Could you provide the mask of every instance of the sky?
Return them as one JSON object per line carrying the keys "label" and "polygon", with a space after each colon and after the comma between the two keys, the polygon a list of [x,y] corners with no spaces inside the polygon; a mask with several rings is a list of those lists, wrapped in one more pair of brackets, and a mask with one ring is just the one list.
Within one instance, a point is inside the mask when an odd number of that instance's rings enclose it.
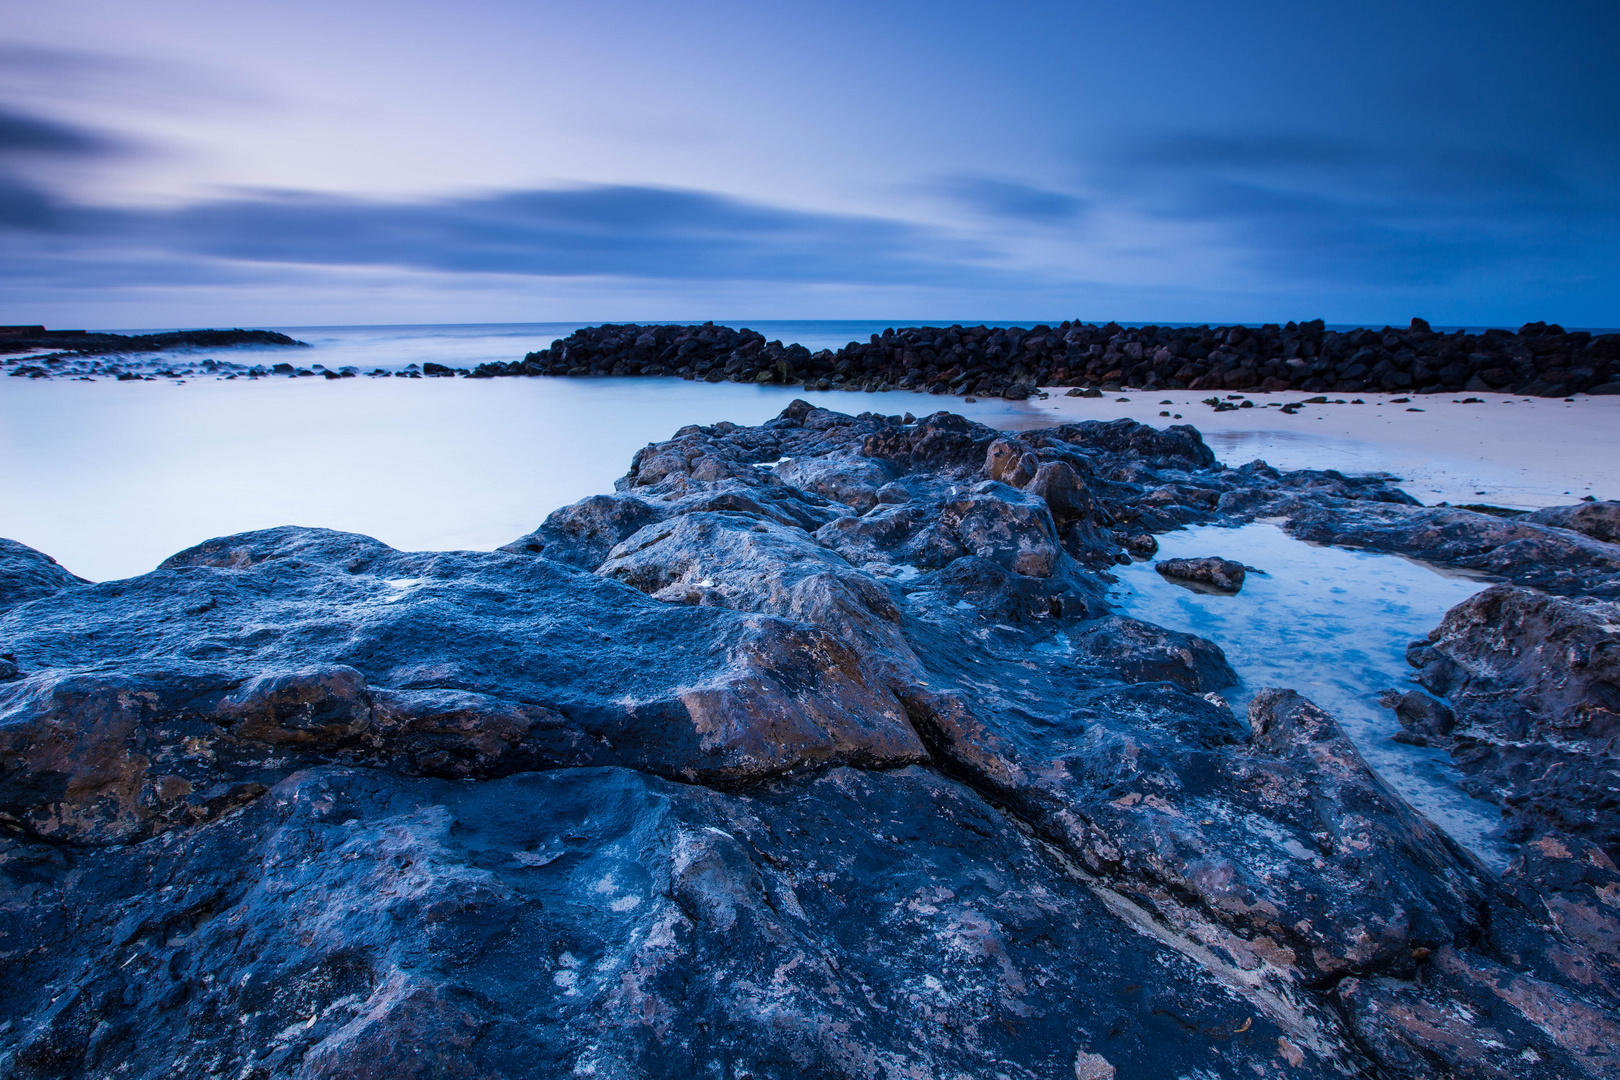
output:
{"label": "sky", "polygon": [[1620,4],[1591,2],[1194,2],[810,3],[487,0],[260,0],[0,0],[0,322],[86,327],[728,319],[877,319],[1396,322],[1512,326],[1538,318],[1575,327],[1620,327]]}

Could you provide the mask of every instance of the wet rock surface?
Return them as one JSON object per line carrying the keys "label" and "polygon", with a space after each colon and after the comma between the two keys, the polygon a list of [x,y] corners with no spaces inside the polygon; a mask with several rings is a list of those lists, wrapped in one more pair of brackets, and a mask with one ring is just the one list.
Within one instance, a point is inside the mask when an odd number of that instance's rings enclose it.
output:
{"label": "wet rock surface", "polygon": [[1620,502],[1594,500],[1568,506],[1548,508],[1531,512],[1525,516],[1525,521],[1571,530],[1608,543],[1620,543]]}
{"label": "wet rock surface", "polygon": [[1490,588],[1453,609],[1425,641],[1415,642],[1407,655],[1425,689],[1446,698],[1455,712],[1455,727],[1433,733],[1431,740],[1450,749],[1473,792],[1503,806],[1513,837],[1524,840],[1550,829],[1561,836],[1577,836],[1599,845],[1612,860],[1620,854],[1620,759],[1613,748],[1620,729],[1620,604],[1610,600],[1548,596],[1522,587],[1503,585]]}
{"label": "wet rock surface", "polygon": [[1156,572],[1173,581],[1201,586],[1215,592],[1235,594],[1241,590],[1248,568],[1240,563],[1217,557],[1163,560],[1155,564]]}
{"label": "wet rock surface", "polygon": [[[404,553],[356,535],[293,527],[208,540],[139,578],[95,585],[66,580],[20,544],[3,554],[40,581],[0,614],[0,644],[16,670],[0,684],[0,1072],[21,1077],[230,1076],[1432,1077],[1615,1077],[1620,878],[1602,821],[1557,810],[1565,789],[1526,788],[1538,814],[1513,867],[1497,878],[1388,788],[1328,714],[1290,690],[1263,690],[1240,717],[1218,695],[1237,680],[1218,645],[1109,611],[1107,570],[1178,525],[1280,516],[1291,528],[1420,545],[1439,563],[1491,555],[1503,576],[1536,576],[1537,544],[1596,544],[1563,581],[1572,591],[1601,578],[1603,540],[1532,522],[1506,536],[1464,517],[1441,531],[1388,478],[1221,467],[1193,429],[1090,422],[1009,437],[957,417],[844,416],[798,402],[764,426],[692,426],[638,453],[616,491],[564,508],[501,552]],[[1602,601],[1502,587],[1508,599],[1449,616],[1418,661],[1461,732],[1501,735],[1471,779],[1598,751],[1613,619]]]}
{"label": "wet rock surface", "polygon": [[60,566],[54,558],[13,540],[0,538],[0,611],[30,600],[52,595],[67,589],[89,583]]}

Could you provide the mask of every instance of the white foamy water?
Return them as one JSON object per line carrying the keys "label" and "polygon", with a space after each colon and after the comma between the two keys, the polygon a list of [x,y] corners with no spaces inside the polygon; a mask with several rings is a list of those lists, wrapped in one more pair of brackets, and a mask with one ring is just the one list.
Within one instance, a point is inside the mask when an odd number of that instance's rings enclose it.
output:
{"label": "white foamy water", "polygon": [[1270,686],[1291,687],[1336,716],[1366,759],[1405,799],[1492,866],[1504,866],[1511,852],[1493,833],[1501,821],[1497,806],[1472,798],[1456,786],[1458,775],[1443,750],[1402,745],[1389,737],[1400,729],[1393,713],[1377,704],[1379,689],[1409,690],[1416,686],[1403,656],[1408,643],[1427,635],[1449,609],[1486,586],[1481,582],[1392,556],[1311,545],[1289,537],[1274,525],[1258,523],[1239,528],[1197,527],[1161,535],[1159,558],[1222,556],[1267,571],[1250,575],[1236,596],[1202,594],[1165,580],[1148,561],[1121,568],[1112,597],[1122,612],[1159,625],[1208,638],[1221,647],[1243,682],[1225,695],[1241,716],[1256,691]]}

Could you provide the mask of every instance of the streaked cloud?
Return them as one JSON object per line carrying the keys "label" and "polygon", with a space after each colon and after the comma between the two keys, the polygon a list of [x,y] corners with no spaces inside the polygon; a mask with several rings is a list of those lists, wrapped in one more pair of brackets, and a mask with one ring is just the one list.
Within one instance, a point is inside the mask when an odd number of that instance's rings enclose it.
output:
{"label": "streaked cloud", "polygon": [[1084,174],[1099,200],[1162,221],[1209,229],[1252,269],[1263,274],[1301,276],[1330,285],[1439,283],[1544,262],[1555,272],[1615,272],[1614,241],[1620,228],[1620,205],[1612,184],[1582,182],[1543,159],[1495,146],[1439,144],[1404,146],[1310,136],[1199,133],[1128,140],[1088,155]]}
{"label": "streaked cloud", "polygon": [[944,181],[937,187],[941,193],[972,212],[986,217],[1048,225],[1070,223],[1085,210],[1086,201],[1072,194],[1051,190],[1011,180],[974,176],[959,176]]}

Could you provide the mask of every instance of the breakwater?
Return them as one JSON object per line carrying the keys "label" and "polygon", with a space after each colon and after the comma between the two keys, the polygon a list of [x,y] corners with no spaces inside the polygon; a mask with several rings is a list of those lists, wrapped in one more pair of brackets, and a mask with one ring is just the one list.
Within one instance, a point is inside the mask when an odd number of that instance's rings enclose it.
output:
{"label": "breakwater", "polygon": [[610,324],[584,328],[512,363],[486,363],[466,373],[472,377],[529,376],[665,376],[708,381],[802,384],[811,389],[899,390],[1023,399],[1043,387],[1335,392],[1502,392],[1555,398],[1577,393],[1620,394],[1620,334],[1569,332],[1554,324],[1533,323],[1511,330],[1439,333],[1419,318],[1404,328],[1328,330],[1321,320],[1249,326],[1124,326],[1064,322],[1056,326],[1012,327],[967,326],[895,328],[831,351],[767,340],[760,332],[723,326]]}

